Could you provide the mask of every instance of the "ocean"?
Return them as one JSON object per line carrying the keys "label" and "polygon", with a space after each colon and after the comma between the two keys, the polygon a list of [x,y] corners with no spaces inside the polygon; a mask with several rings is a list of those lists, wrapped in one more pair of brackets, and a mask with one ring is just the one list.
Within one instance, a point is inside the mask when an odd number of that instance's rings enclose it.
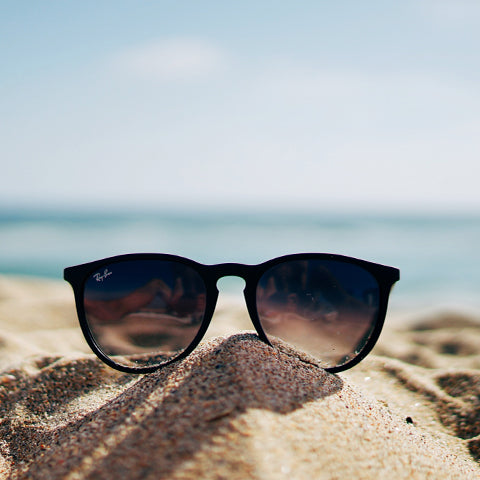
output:
{"label": "ocean", "polygon": [[[246,263],[258,263],[284,254],[302,252],[325,252],[343,254],[397,267],[401,270],[401,279],[392,292],[390,304],[391,308],[446,307],[464,307],[478,309],[480,305],[480,216],[473,215],[345,213],[261,212],[205,210],[153,211],[142,210],[121,212],[10,209],[0,211],[0,274],[9,274],[62,279],[63,267],[123,253],[138,252],[157,252],[181,255],[203,263],[237,262]],[[223,279],[220,285],[221,292],[242,294],[243,279]]]}

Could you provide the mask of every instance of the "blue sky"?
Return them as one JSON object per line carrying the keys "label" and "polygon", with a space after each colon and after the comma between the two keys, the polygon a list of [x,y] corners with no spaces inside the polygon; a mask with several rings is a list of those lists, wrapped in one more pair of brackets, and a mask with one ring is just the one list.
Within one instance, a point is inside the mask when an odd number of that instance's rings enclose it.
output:
{"label": "blue sky", "polygon": [[0,156],[3,170],[0,179],[0,205],[13,206],[20,204],[99,207],[147,206],[164,208],[201,206],[330,209],[479,210],[480,206],[480,77],[479,60],[480,40],[480,5],[476,0],[356,1],[239,1],[155,1],[0,2]]}

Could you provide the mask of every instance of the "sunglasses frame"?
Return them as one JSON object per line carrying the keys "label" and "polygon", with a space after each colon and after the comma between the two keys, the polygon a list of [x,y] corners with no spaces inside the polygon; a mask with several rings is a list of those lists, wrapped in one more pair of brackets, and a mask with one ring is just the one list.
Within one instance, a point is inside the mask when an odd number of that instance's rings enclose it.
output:
{"label": "sunglasses frame", "polygon": [[[371,274],[379,285],[379,306],[374,329],[359,354],[343,365],[325,368],[326,371],[333,373],[346,370],[357,364],[370,353],[379,337],[385,320],[390,292],[394,284],[400,277],[400,271],[395,268],[347,256],[325,253],[300,253],[281,256],[256,265],[233,263],[226,263],[207,265],[176,255],[155,253],[134,253],[110,257],[64,269],[64,278],[73,288],[77,313],[83,334],[92,351],[107,365],[122,372],[143,374],[153,372],[167,365],[187,357],[198,345],[207,331],[214,313],[219,293],[217,283],[222,277],[235,276],[245,280],[244,296],[248,312],[254,327],[260,339],[268,345],[273,347],[263,329],[260,322],[256,306],[256,292],[259,281],[264,273],[274,266],[291,261],[314,260],[326,260],[343,262],[359,266]],[[177,262],[191,268],[197,272],[205,283],[206,293],[206,308],[200,328],[193,340],[179,355],[158,365],[138,367],[131,367],[118,364],[105,354],[95,340],[88,324],[84,307],[84,294],[85,284],[90,275],[105,266],[123,261],[148,260]]]}

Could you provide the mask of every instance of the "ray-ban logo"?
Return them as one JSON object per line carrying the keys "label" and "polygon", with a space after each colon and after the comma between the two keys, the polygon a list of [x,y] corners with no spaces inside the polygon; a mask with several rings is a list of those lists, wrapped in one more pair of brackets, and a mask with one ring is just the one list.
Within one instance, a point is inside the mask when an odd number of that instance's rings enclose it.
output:
{"label": "ray-ban logo", "polygon": [[103,273],[97,273],[93,275],[96,281],[99,282],[103,282],[108,276],[112,275],[113,272],[111,272],[106,268]]}

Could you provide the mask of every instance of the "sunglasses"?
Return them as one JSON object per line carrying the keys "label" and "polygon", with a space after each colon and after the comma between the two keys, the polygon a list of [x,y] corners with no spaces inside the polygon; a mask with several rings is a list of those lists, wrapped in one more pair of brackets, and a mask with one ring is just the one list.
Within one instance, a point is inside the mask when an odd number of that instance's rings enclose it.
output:
{"label": "sunglasses", "polygon": [[73,287],[79,321],[86,340],[95,354],[108,365],[120,371],[135,373],[149,373],[189,355],[203,338],[214,312],[218,294],[217,283],[222,277],[235,276],[245,279],[244,297],[250,317],[259,338],[269,345],[282,349],[293,347],[316,359],[315,363],[331,372],[346,370],[361,361],[371,350],[379,337],[386,314],[389,294],[394,283],[399,280],[399,269],[344,256],[331,254],[305,253],[284,256],[256,265],[231,263],[204,265],[182,257],[164,254],[142,254],[121,255],[64,269],[64,277]]}

